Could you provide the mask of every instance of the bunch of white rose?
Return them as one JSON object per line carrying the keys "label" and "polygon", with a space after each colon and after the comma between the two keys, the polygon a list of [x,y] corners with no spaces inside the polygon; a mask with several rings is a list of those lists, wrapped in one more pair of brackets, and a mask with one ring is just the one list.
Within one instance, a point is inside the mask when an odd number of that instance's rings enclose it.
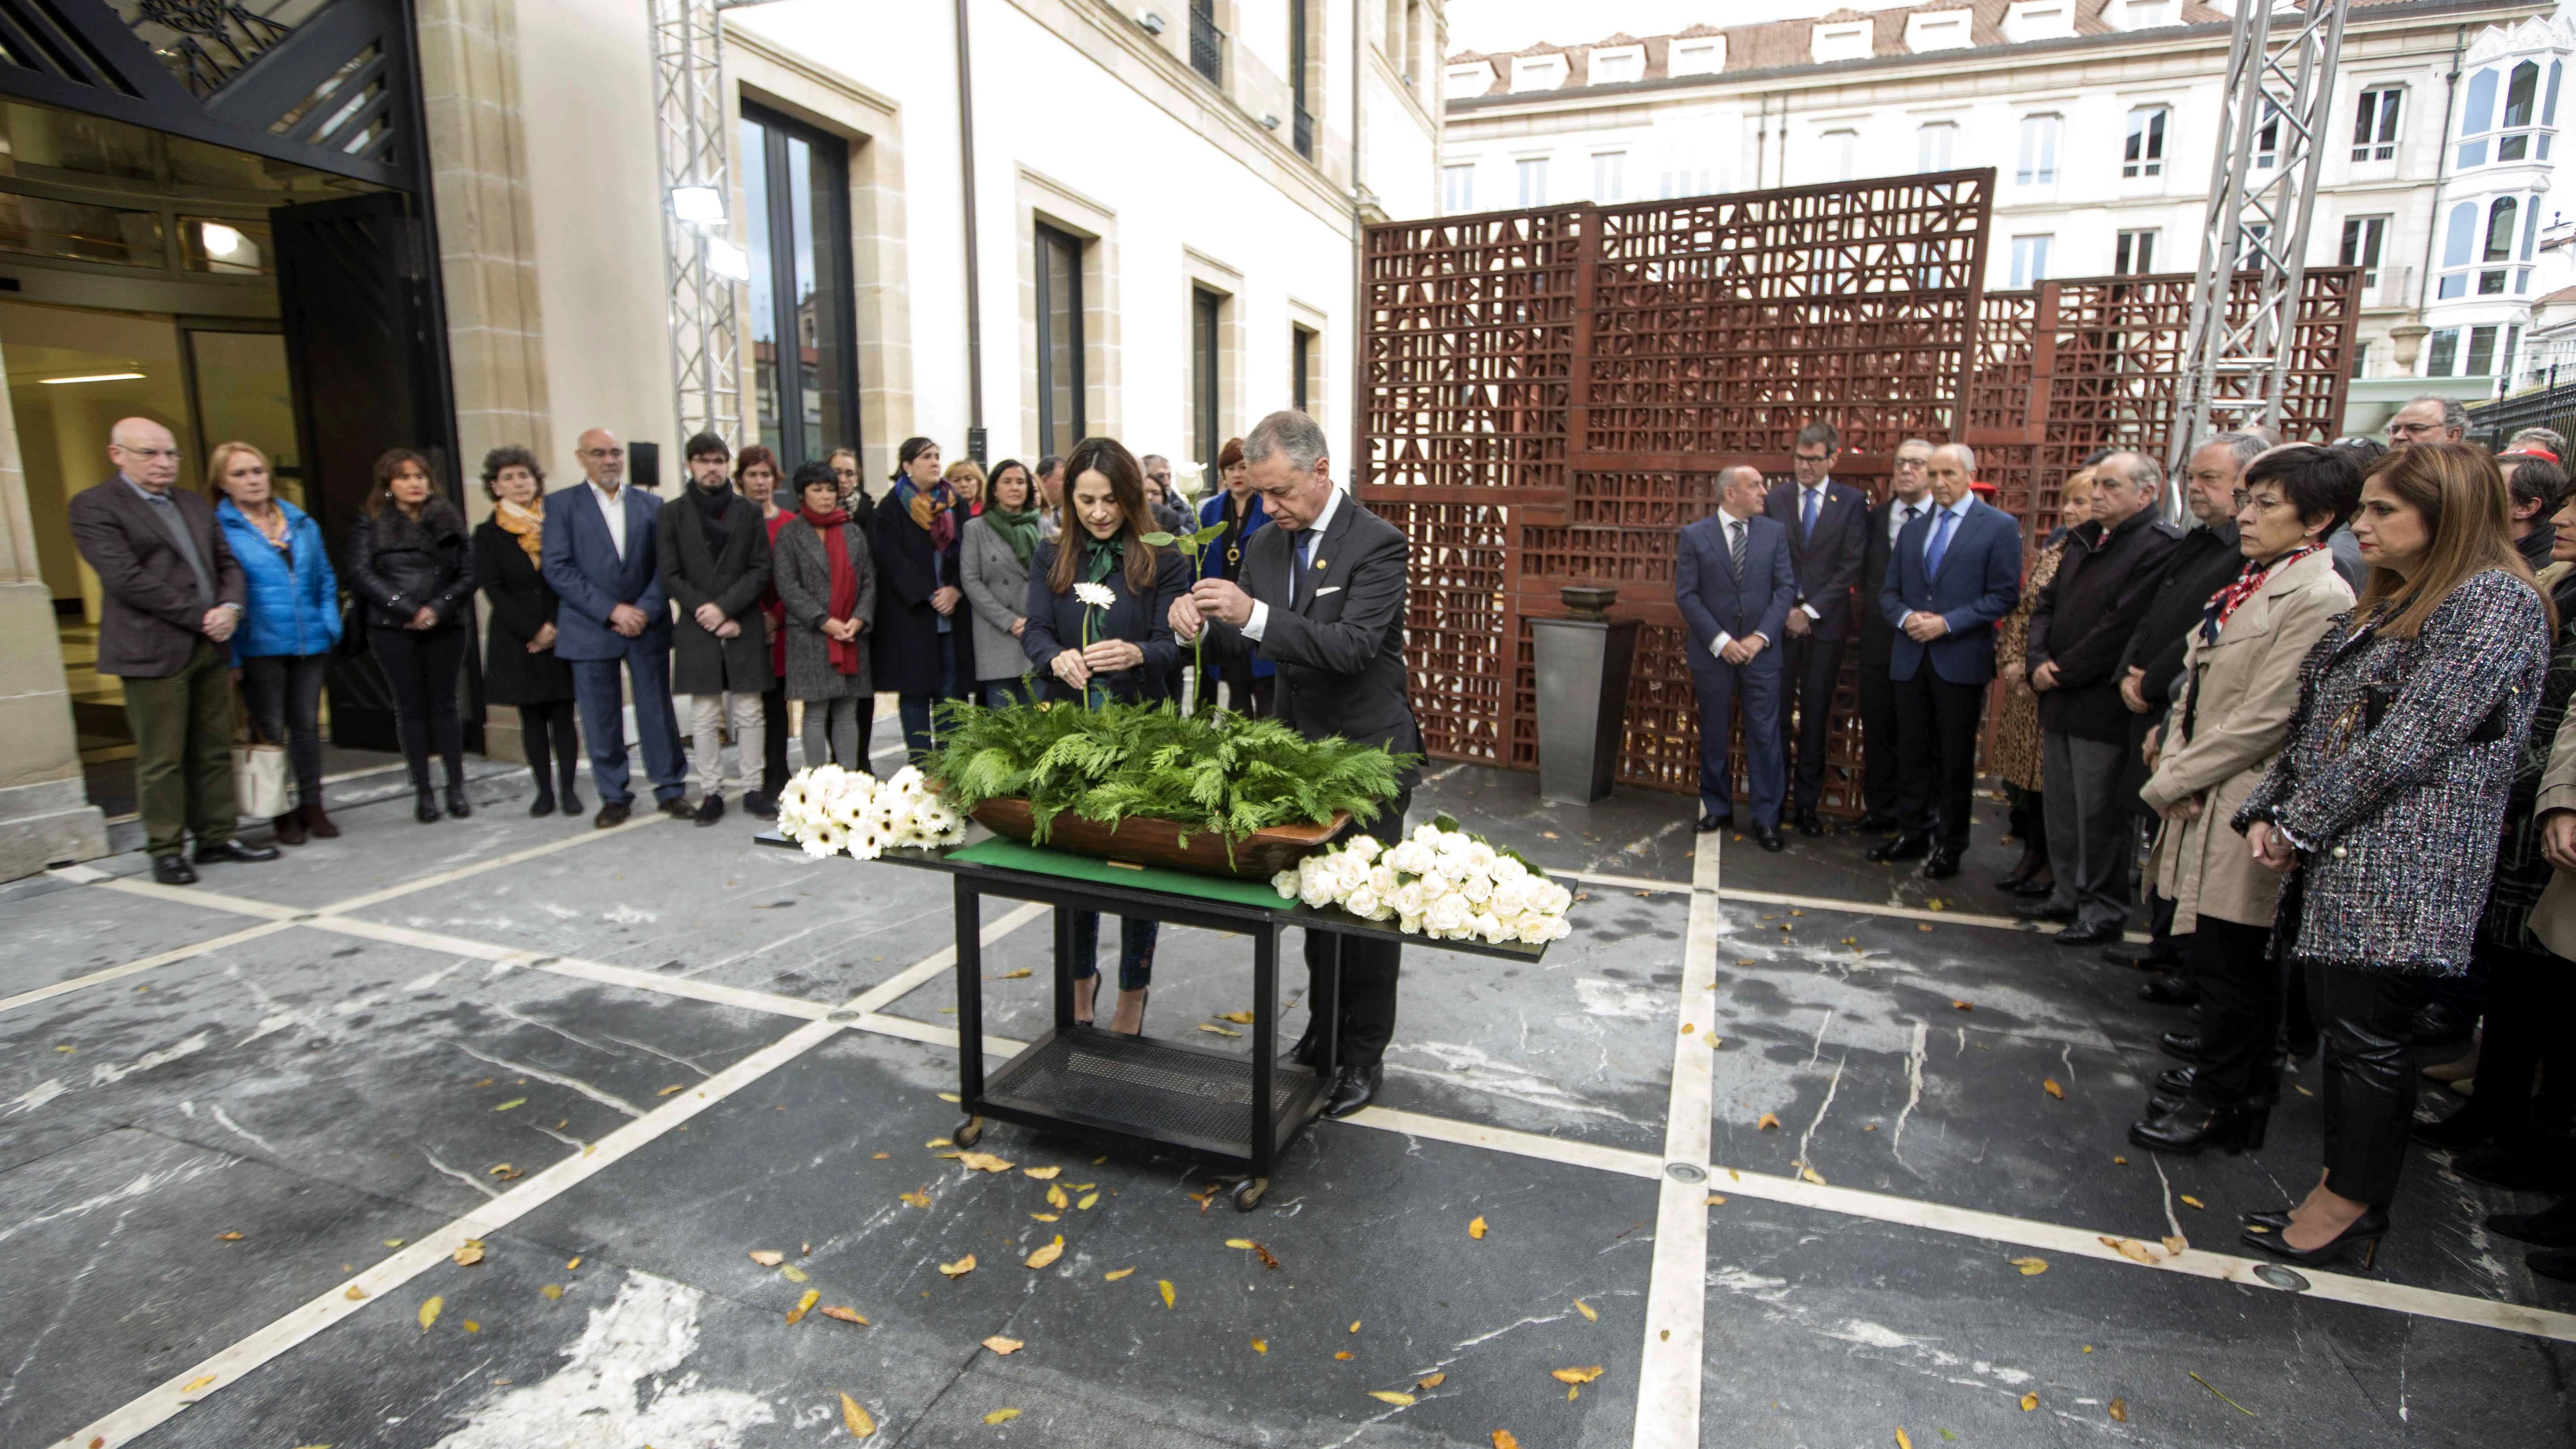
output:
{"label": "bunch of white rose", "polygon": [[780,832],[818,860],[845,852],[860,860],[876,859],[886,849],[956,845],[965,841],[965,821],[941,800],[916,767],[908,766],[884,780],[829,764],[800,771],[783,789],[778,799]]}
{"label": "bunch of white rose", "polygon": [[1278,893],[1317,908],[1332,904],[1368,920],[1395,920],[1402,932],[1444,939],[1541,944],[1568,936],[1571,891],[1443,817],[1387,848],[1371,836],[1359,836],[1344,846],[1307,856],[1292,870],[1279,872],[1271,882]]}

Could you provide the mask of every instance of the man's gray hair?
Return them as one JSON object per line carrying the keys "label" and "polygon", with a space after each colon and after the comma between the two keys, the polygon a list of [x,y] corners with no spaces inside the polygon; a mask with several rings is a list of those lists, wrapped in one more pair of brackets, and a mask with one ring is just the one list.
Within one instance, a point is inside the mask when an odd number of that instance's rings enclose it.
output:
{"label": "man's gray hair", "polygon": [[1964,443],[1952,442],[1936,446],[1933,451],[1951,450],[1958,454],[1966,472],[1973,478],[1976,470],[1976,457],[1972,448]]}
{"label": "man's gray hair", "polygon": [[2140,452],[2124,451],[2103,460],[2096,471],[2108,470],[2116,472],[2128,486],[2143,491],[2153,491],[2161,488],[2164,482],[2164,471],[2161,464]]}
{"label": "man's gray hair", "polygon": [[2257,456],[2278,443],[2252,431],[2214,433],[2202,443],[2202,447],[2225,445],[2231,449],[2239,473]]}
{"label": "man's gray hair", "polygon": [[1140,468],[1150,471],[1151,464],[1160,463],[1168,464],[1169,460],[1165,455],[1157,454],[1145,454],[1138,459]]}
{"label": "man's gray hair", "polygon": [[2569,461],[2567,438],[2553,429],[2535,426],[2518,430],[2507,440],[2506,451],[2510,451],[2527,443],[2535,443],[2545,450],[2555,455],[2564,467]]}
{"label": "man's gray hair", "polygon": [[2432,394],[2422,394],[2409,399],[2405,405],[2410,407],[2418,403],[2429,402],[2438,404],[2442,410],[2442,427],[2466,432],[2469,420],[2465,407],[2458,399]]}
{"label": "man's gray hair", "polygon": [[1917,437],[1909,437],[1899,442],[1896,446],[1897,451],[1912,447],[1921,447],[1929,451],[1935,447],[1929,440]]}
{"label": "man's gray hair", "polygon": [[1244,436],[1242,448],[1246,464],[1260,464],[1276,454],[1284,454],[1293,470],[1299,473],[1310,473],[1319,461],[1329,457],[1330,447],[1325,431],[1306,413],[1293,409],[1282,409],[1265,416]]}
{"label": "man's gray hair", "polygon": [[1735,475],[1739,473],[1750,473],[1756,486],[1763,484],[1764,476],[1760,469],[1748,463],[1738,463],[1721,467],[1717,475],[1717,484],[1721,491],[1730,486]]}

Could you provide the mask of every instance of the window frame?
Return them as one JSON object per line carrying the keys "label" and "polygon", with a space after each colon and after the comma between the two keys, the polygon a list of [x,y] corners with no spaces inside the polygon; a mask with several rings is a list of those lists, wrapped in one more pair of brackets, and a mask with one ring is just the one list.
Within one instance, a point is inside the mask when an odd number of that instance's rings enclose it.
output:
{"label": "window frame", "polygon": [[[1548,175],[1550,157],[1546,156],[1515,157],[1516,194],[1518,201],[1518,209],[1527,210],[1543,208],[1547,205]],[[1536,177],[1535,197],[1530,181]]]}
{"label": "window frame", "polygon": [[[848,139],[745,100],[740,104],[736,135],[747,151],[750,131],[761,136],[760,156],[743,156],[745,170],[757,165],[762,173],[758,199],[765,204],[761,247],[745,246],[753,268],[766,268],[770,281],[776,432],[764,428],[757,397],[756,345],[745,328],[745,351],[755,353],[752,425],[779,456],[783,473],[805,462],[826,459],[835,448],[863,446],[863,427],[852,237],[851,144]],[[827,404],[817,425],[823,437],[805,439],[800,309],[795,282],[798,235],[788,157],[790,142],[802,142],[833,173],[829,186],[816,191],[809,243],[818,297],[832,315],[816,314],[817,339],[828,326],[841,366],[837,407]]]}
{"label": "window frame", "polygon": [[1191,363],[1191,417],[1198,458],[1210,479],[1217,475],[1216,461],[1223,442],[1224,365],[1227,294],[1195,282],[1191,287],[1190,359]]}
{"label": "window frame", "polygon": [[[1084,308],[1086,238],[1042,220],[1035,222],[1035,317],[1037,350],[1038,454],[1070,454],[1070,442],[1058,447],[1060,431],[1074,443],[1088,435],[1087,398],[1087,319]],[[1061,347],[1052,335],[1054,280],[1050,271],[1051,253],[1068,257],[1069,304],[1062,309],[1071,326],[1070,345]],[[1070,427],[1055,415],[1056,379],[1051,365],[1058,354],[1070,359],[1070,375],[1064,381],[1071,408]]]}
{"label": "window frame", "polygon": [[2021,117],[2019,146],[2014,183],[2019,186],[2052,186],[2056,184],[2058,154],[2062,140],[2063,116],[2057,112],[2032,112]]}
{"label": "window frame", "polygon": [[2133,107],[2128,113],[2128,126],[2122,153],[2122,179],[2160,178],[2164,173],[2166,145],[2171,122],[2171,107],[2160,103]]}
{"label": "window frame", "polygon": [[2394,219],[2389,213],[2345,217],[2338,250],[2339,265],[2358,268],[2361,272],[2361,285],[2365,297],[2375,292],[2380,283],[2382,262],[2386,253],[2388,232]]}
{"label": "window frame", "polygon": [[2119,230],[2115,236],[2114,275],[2142,276],[2152,274],[2154,251],[2160,239],[2160,228],[2132,228]]}
{"label": "window frame", "polygon": [[2407,87],[2400,83],[2381,83],[2365,86],[2357,96],[2351,159],[2354,164],[2375,164],[2396,161]]}
{"label": "window frame", "polygon": [[[1628,153],[1624,148],[1595,151],[1591,153],[1592,171],[1592,199],[1596,204],[1609,205],[1624,202],[1624,163]],[[1603,187],[1605,164],[1606,162],[1610,186]]]}
{"label": "window frame", "polygon": [[1830,181],[1847,182],[1856,178],[1859,133],[1855,127],[1839,126],[1819,133],[1817,142],[1824,153]]}
{"label": "window frame", "polygon": [[1472,212],[1474,208],[1474,184],[1477,165],[1473,162],[1443,164],[1442,170],[1443,202],[1444,215],[1456,215]]}
{"label": "window frame", "polygon": [[2011,237],[2009,266],[2010,290],[2020,290],[2035,287],[2048,279],[2049,253],[2053,246],[2054,233],[2018,234]]}
{"label": "window frame", "polygon": [[[1955,169],[1954,159],[1959,126],[1955,120],[1935,120],[1921,123],[1917,126],[1918,149],[1918,172],[1944,172]],[[1936,164],[1927,153],[1935,132],[1939,133],[1939,156]]]}

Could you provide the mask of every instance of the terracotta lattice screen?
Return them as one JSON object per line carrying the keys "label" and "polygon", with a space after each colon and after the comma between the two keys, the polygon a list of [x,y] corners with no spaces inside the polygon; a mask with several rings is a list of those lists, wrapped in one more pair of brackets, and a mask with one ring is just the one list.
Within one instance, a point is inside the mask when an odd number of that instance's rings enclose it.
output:
{"label": "terracotta lattice screen", "polygon": [[[1643,620],[1620,772],[1624,782],[1688,792],[1697,786],[1697,720],[1671,581],[1677,530],[1715,510],[1715,471],[1741,461],[1786,481],[1795,431],[1812,420],[1838,426],[1846,448],[1834,476],[1883,499],[1894,446],[1908,437],[1975,443],[1999,504],[2025,519],[2054,510],[2058,483],[2086,451],[2116,441],[2160,443],[2191,290],[2187,276],[2048,283],[2035,293],[1982,293],[1993,172],[1970,171],[1611,207],[1583,205],[1374,226],[1366,237],[1367,322],[1360,387],[1366,450],[1359,497],[1413,540],[1409,651],[1416,711],[1433,756],[1535,768],[1535,674],[1528,620],[1562,614],[1561,585],[1618,585],[1617,616]],[[2294,433],[2332,433],[2353,324],[2352,272],[2310,273]],[[1858,733],[1847,661],[1826,788],[1829,811],[1856,810]]]}

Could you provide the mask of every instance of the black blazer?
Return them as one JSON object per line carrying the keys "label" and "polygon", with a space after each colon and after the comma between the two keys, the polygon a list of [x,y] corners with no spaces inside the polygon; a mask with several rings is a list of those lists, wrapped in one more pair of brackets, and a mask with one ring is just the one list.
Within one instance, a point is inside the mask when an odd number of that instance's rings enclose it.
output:
{"label": "black blazer", "polygon": [[1786,527],[1798,592],[1793,608],[1812,605],[1816,612],[1813,631],[1815,638],[1834,641],[1847,637],[1852,621],[1852,593],[1864,570],[1871,510],[1864,493],[1828,479],[1812,533],[1800,539],[1800,487],[1794,482],[1777,485],[1767,494],[1765,514]]}
{"label": "black blazer", "polygon": [[[1404,534],[1345,493],[1321,537],[1312,547],[1308,575],[1293,607],[1287,603],[1298,533],[1275,525],[1261,529],[1247,541],[1238,584],[1269,608],[1263,639],[1252,642],[1234,627],[1210,621],[1205,652],[1212,659],[1257,656],[1276,664],[1276,715],[1310,740],[1338,736],[1407,753],[1421,753],[1423,743],[1408,698],[1408,672],[1403,653],[1408,582],[1407,543]],[[1419,771],[1409,771],[1402,782],[1409,792]]]}
{"label": "black blazer", "polygon": [[[772,681],[769,643],[755,610],[771,582],[773,564],[769,532],[757,506],[738,494],[729,494],[726,507],[727,540],[721,556],[709,553],[693,481],[683,495],[666,505],[655,518],[657,561],[665,593],[678,610],[673,635],[671,687],[676,694],[763,693]],[[695,609],[709,601],[743,628],[733,640],[722,640],[696,622]]]}
{"label": "black blazer", "polygon": [[[938,652],[944,645],[958,661],[955,677],[960,692],[972,692],[977,675],[973,651],[973,617],[962,593],[960,548],[955,541],[944,552],[934,548],[930,534],[903,509],[892,505],[892,494],[869,515],[878,601],[870,631],[873,682],[878,690],[921,695],[936,693],[942,685],[943,663]],[[941,586],[959,587],[960,597],[947,636],[938,633],[939,616],[930,601]],[[961,508],[953,513],[961,539],[967,516]]]}
{"label": "black blazer", "polygon": [[436,630],[463,625],[463,608],[477,585],[475,558],[462,517],[445,500],[433,497],[416,520],[395,507],[376,514],[362,514],[349,532],[344,578],[364,604],[367,623],[375,627],[405,628],[417,610],[425,605],[437,612]]}
{"label": "black blazer", "polygon": [[472,537],[476,576],[492,611],[483,672],[486,702],[504,705],[526,705],[573,700],[571,669],[551,648],[531,654],[525,647],[546,624],[555,622],[560,601],[543,578],[536,561],[526,555],[515,537],[488,519],[476,527]]}
{"label": "black blazer", "polygon": [[[1167,698],[1167,677],[1183,656],[1168,621],[1172,603],[1190,587],[1188,566],[1176,550],[1157,550],[1151,596],[1140,597],[1132,590],[1122,566],[1105,581],[1117,598],[1113,606],[1093,615],[1090,641],[1117,639],[1138,643],[1145,655],[1139,667],[1094,677],[1110,697],[1123,703]],[[1057,553],[1065,538],[1037,544],[1031,559],[1021,642],[1048,699],[1077,700],[1081,695],[1052,674],[1051,661],[1064,650],[1083,647],[1085,607],[1070,590],[1058,595],[1047,586]]]}
{"label": "black blazer", "polygon": [[2058,686],[2038,695],[2041,728],[2092,741],[2126,744],[2130,714],[2117,692],[2128,642],[2182,530],[2158,517],[2151,505],[2104,533],[2098,521],[2089,521],[2073,531],[2056,574],[2039,595],[2029,621],[2027,663],[2032,672],[2050,661],[2058,666]]}
{"label": "black blazer", "polygon": [[[1862,600],[1875,602],[1881,595],[1893,554],[1894,542],[1890,534],[1890,519],[1905,505],[1893,495],[1867,513],[1865,543],[1859,589]],[[1860,662],[1864,669],[1884,672],[1890,663],[1896,630],[1876,606],[1860,609]],[[1917,503],[1918,517],[1934,506],[1928,495]]]}

